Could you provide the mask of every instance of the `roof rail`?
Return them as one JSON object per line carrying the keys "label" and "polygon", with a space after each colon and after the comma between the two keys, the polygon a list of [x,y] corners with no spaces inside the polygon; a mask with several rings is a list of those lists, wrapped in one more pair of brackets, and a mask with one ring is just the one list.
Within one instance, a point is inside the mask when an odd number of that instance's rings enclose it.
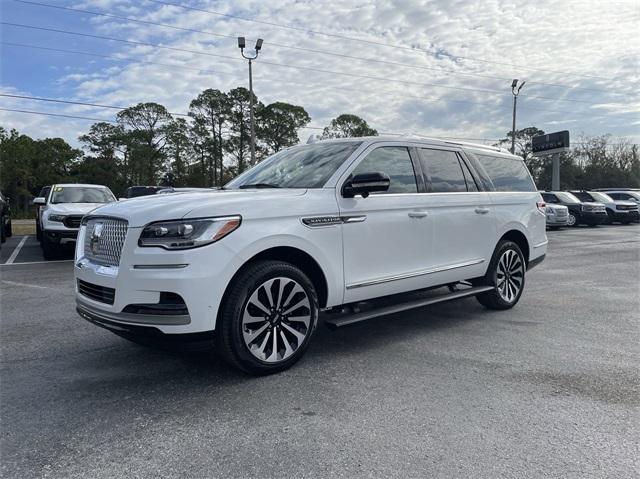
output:
{"label": "roof rail", "polygon": [[492,146],[474,143],[461,141],[456,141],[444,140],[443,139],[444,143],[462,146],[466,146],[471,147],[504,153],[511,153],[511,152],[503,148],[495,146]]}

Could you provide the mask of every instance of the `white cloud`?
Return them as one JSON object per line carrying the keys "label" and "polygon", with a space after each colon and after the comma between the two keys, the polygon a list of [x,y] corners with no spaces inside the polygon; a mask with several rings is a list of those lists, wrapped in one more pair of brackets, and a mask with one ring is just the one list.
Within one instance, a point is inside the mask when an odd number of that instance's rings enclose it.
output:
{"label": "white cloud", "polygon": [[[638,37],[639,11],[635,1],[608,3],[605,9],[600,1],[453,0],[339,1],[189,1],[186,5],[379,43],[415,47],[412,51],[282,28],[146,2],[134,5],[123,0],[86,0],[78,7],[225,35],[265,39],[264,48],[254,67],[256,93],[264,102],[285,101],[302,105],[311,113],[313,126],[325,126],[331,118],[345,112],[359,114],[380,131],[409,132],[439,136],[478,138],[501,138],[511,126],[510,79],[515,77],[528,81],[519,100],[518,125],[554,130],[562,126],[589,134],[611,133],[640,140],[636,125],[640,110],[638,94],[640,43]],[[186,112],[189,101],[205,88],[229,89],[247,83],[246,63],[234,59],[240,56],[234,39],[97,17],[90,21],[97,34],[232,57],[228,59],[148,47],[113,44],[113,55],[187,67],[175,68],[150,64],[110,62],[109,67],[97,72],[94,63],[59,76],[67,89],[66,97],[123,106],[139,101],[158,101],[174,112]],[[3,125],[22,125],[26,132],[41,137],[45,131],[73,140],[78,135],[77,123],[52,119],[25,121],[24,116],[2,113]],[[274,44],[287,45],[410,65],[422,69],[370,62],[284,48]],[[376,80],[276,66],[270,62],[385,79]],[[52,43],[63,47],[67,37],[52,34]],[[64,55],[52,56],[52,62],[64,62]],[[463,89],[496,90],[504,93],[469,91]],[[571,90],[542,83],[574,86]]]}

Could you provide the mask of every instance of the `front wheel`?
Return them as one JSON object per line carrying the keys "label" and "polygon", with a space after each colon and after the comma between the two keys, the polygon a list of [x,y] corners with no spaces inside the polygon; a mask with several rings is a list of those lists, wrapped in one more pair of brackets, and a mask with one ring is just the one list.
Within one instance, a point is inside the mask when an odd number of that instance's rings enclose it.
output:
{"label": "front wheel", "polygon": [[231,284],[223,302],[216,329],[216,345],[223,358],[240,369],[250,374],[263,375],[279,372],[290,367],[300,359],[306,350],[317,323],[319,309],[317,295],[313,284],[301,270],[292,264],[279,261],[261,261],[247,267]]}
{"label": "front wheel", "polygon": [[41,248],[42,246],[43,255],[45,260],[52,260],[57,259],[60,253],[59,248],[60,248],[59,244],[52,241],[47,238],[44,233],[42,236]]}
{"label": "front wheel", "polygon": [[525,280],[526,263],[520,247],[514,242],[505,240],[498,243],[494,253],[486,275],[478,284],[491,285],[494,289],[476,296],[477,300],[484,306],[490,309],[501,310],[509,309],[516,305],[520,298],[524,288]]}
{"label": "front wheel", "polygon": [[578,219],[578,217],[572,213],[569,213],[567,224],[569,226],[577,226],[579,222]]}

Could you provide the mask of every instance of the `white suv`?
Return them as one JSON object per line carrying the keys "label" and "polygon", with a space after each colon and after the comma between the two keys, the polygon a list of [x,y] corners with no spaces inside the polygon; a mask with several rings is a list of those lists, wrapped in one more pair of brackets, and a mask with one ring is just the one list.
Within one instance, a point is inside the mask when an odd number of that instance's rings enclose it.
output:
{"label": "white suv", "polygon": [[[143,197],[103,206],[84,218],[76,248],[77,310],[83,318],[139,343],[157,337],[189,340],[212,337],[219,352],[230,362],[248,373],[265,374],[283,370],[297,361],[305,352],[321,311],[345,311],[349,313],[327,314],[326,322],[333,327],[458,297],[474,296],[489,309],[509,309],[517,303],[523,291],[526,271],[543,260],[547,247],[544,204],[522,159],[498,148],[441,141],[374,137],[331,140],[289,148],[267,159],[218,190]],[[448,285],[445,295],[419,295],[375,309],[360,309],[361,303],[375,298]]]}
{"label": "white suv", "polygon": [[96,208],[105,204],[117,201],[110,189],[105,186],[88,184],[55,184],[50,187],[46,197],[36,197],[32,203],[39,206],[37,217],[37,227],[45,259],[52,259],[56,257],[65,243],[75,241],[81,224],[82,217]]}

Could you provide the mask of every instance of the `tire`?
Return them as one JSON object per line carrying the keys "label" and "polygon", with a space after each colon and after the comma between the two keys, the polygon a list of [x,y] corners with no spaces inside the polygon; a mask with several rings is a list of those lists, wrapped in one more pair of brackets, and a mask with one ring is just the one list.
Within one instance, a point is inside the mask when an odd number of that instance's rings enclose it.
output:
{"label": "tire", "polygon": [[225,293],[216,328],[216,349],[227,362],[249,374],[256,375],[265,375],[280,372],[290,367],[300,359],[306,350],[317,324],[319,309],[317,295],[313,284],[300,269],[289,263],[269,260],[257,262],[249,266],[234,279]]}
{"label": "tire", "polygon": [[614,220],[614,215],[612,211],[608,209],[607,210],[607,220],[603,223],[605,224],[609,224],[609,225],[613,224]]}
{"label": "tire", "polygon": [[10,219],[8,222],[9,223],[5,225],[5,237],[12,237],[12,223]]}
{"label": "tire", "polygon": [[574,227],[579,225],[579,216],[574,214],[570,212],[568,218],[567,226],[569,226]]}
{"label": "tire", "polygon": [[629,225],[631,222],[631,220],[623,220],[621,223],[624,225]]}
{"label": "tire", "polygon": [[[477,300],[488,309],[499,310],[510,309],[518,303],[524,289],[525,283],[526,263],[521,250],[516,243],[504,240],[498,243],[493,255],[486,275],[476,285],[484,284],[494,286],[493,290],[476,296]],[[504,280],[498,279],[501,274]]]}
{"label": "tire", "polygon": [[41,244],[44,258],[46,260],[52,260],[56,259],[59,255],[59,245],[51,241],[44,235],[42,235],[42,240]]}
{"label": "tire", "polygon": [[1,217],[0,218],[0,243],[2,243],[6,242],[5,222],[4,216],[3,216]]}
{"label": "tire", "polygon": [[42,242],[42,233],[38,220],[36,220],[36,237],[39,242]]}

